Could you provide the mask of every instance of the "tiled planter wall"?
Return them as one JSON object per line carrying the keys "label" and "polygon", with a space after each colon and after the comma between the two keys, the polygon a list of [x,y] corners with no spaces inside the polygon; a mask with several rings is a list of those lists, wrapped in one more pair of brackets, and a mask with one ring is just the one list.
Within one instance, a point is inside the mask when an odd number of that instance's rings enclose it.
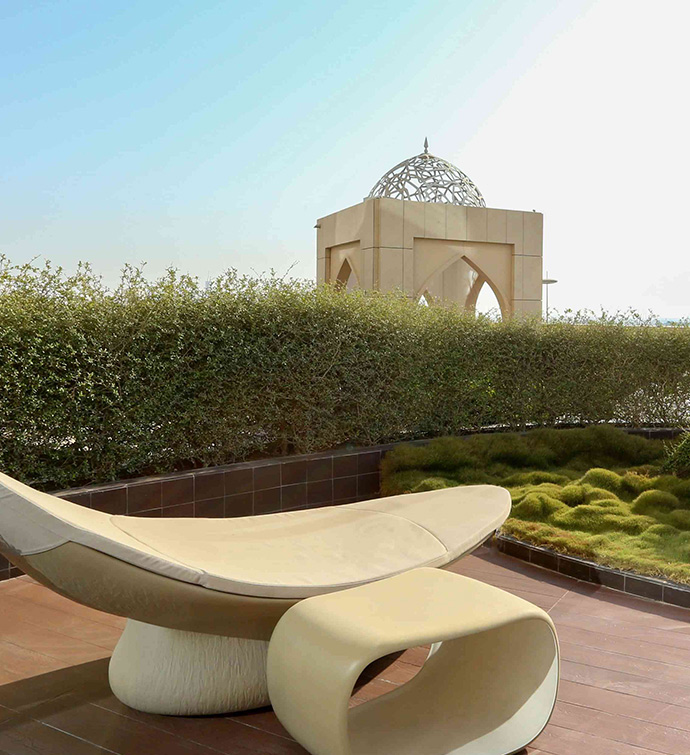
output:
{"label": "tiled planter wall", "polygon": [[505,535],[499,535],[495,540],[498,550],[509,556],[526,561],[536,566],[582,581],[600,585],[636,596],[685,608],[690,608],[690,586],[682,585],[650,577],[628,573],[583,559],[559,554],[548,549],[525,543]]}
{"label": "tiled planter wall", "polygon": [[[297,456],[273,458],[146,478],[140,478],[57,492],[58,496],[87,507],[112,514],[161,517],[237,517],[347,503],[378,497],[380,490],[380,464],[382,456],[398,444],[383,445]],[[635,428],[627,431],[650,438],[670,439],[682,431],[671,428]],[[0,581],[23,573],[0,555]],[[422,439],[414,444],[428,443]]]}

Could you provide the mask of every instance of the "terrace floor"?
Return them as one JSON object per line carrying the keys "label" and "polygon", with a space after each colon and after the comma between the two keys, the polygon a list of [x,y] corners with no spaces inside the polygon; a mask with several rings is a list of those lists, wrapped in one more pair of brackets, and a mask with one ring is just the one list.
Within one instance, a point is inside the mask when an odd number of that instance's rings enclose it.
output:
{"label": "terrace floor", "polygon": [[[171,718],[142,714],[122,706],[111,694],[107,682],[107,662],[125,621],[69,602],[24,576],[0,583],[0,755],[102,755],[107,752],[122,755],[248,755],[304,755],[305,751],[293,741],[268,708],[235,716],[204,718]],[[562,652],[561,684],[557,708],[548,727],[525,753],[559,755],[688,755],[690,751],[690,611],[634,598],[546,572],[483,547],[456,567],[456,571],[508,590],[546,609],[557,624]],[[386,692],[411,678],[425,658],[423,649],[409,650],[390,665],[380,662],[354,694],[353,705]]]}

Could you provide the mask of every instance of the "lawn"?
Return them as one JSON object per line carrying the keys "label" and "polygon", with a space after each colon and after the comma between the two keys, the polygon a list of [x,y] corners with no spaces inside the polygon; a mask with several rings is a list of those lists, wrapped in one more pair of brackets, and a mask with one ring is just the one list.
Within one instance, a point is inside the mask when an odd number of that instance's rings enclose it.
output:
{"label": "lawn", "polygon": [[511,515],[501,531],[524,541],[628,571],[690,583],[690,480],[664,472],[665,451],[662,442],[646,440],[609,426],[593,426],[588,428],[563,430],[535,430],[524,433],[479,434],[465,438],[439,438],[426,445],[401,445],[384,458],[382,490],[384,496],[467,484],[486,483],[498,484],[510,490],[513,504]]}

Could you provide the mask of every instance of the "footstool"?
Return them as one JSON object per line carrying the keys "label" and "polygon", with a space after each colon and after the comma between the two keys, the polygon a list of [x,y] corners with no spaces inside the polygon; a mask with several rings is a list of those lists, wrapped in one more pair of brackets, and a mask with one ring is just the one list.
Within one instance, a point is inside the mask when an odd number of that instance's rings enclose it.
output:
{"label": "footstool", "polygon": [[[446,571],[422,567],[385,580],[304,600],[288,610],[276,625],[268,651],[268,686],[271,702],[281,723],[312,755],[506,755],[517,752],[534,740],[547,724],[555,704],[559,671],[558,643],[552,621],[542,609],[499,589]],[[411,681],[378,698],[347,710],[354,684],[367,665],[388,654],[431,643],[433,647],[424,665]]]}

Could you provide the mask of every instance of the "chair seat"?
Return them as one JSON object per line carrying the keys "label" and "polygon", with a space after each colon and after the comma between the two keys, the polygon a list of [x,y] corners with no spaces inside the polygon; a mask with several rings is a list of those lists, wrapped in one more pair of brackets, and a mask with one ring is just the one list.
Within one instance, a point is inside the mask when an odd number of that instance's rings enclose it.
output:
{"label": "chair seat", "polygon": [[148,571],[222,592],[255,597],[298,599],[354,586],[392,576],[420,566],[443,566],[473,549],[503,523],[510,509],[510,495],[502,488],[485,485],[459,487],[315,509],[283,512],[260,516],[225,519],[146,518],[110,515],[91,510],[38,491],[0,474],[1,535],[18,554],[45,552],[69,541],[84,545]]}

